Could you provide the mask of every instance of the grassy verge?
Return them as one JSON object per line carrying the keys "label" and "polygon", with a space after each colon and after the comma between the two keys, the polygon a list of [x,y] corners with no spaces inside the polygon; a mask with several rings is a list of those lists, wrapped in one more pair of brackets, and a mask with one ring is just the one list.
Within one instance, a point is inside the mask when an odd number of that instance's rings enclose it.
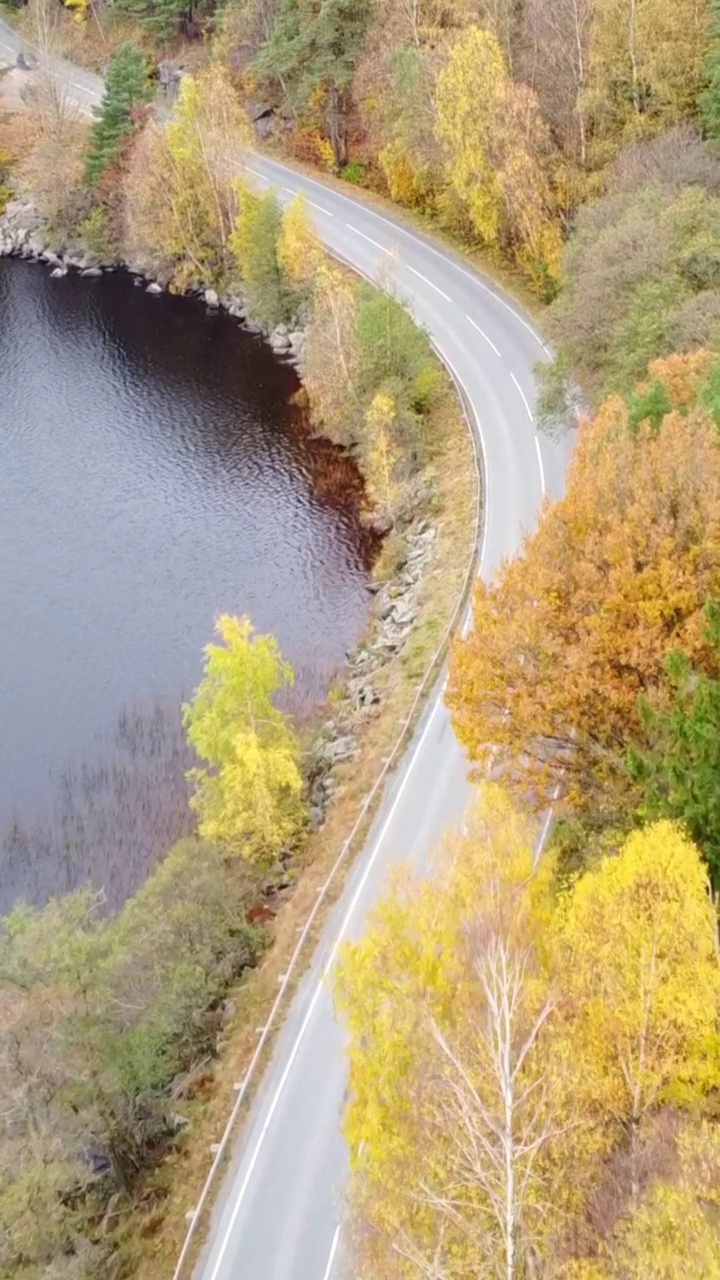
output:
{"label": "grassy verge", "polygon": [[[408,717],[419,683],[454,614],[463,585],[474,538],[478,496],[472,441],[454,388],[449,378],[433,411],[432,436],[439,442],[427,469],[433,492],[431,517],[438,530],[435,553],[422,581],[419,612],[411,637],[396,661],[374,673],[373,682],[381,697],[380,709],[360,733],[361,756],[336,774],[341,785],[325,826],[308,841],[293,893],[275,917],[272,943],[261,965],[247,975],[231,994],[236,1010],[226,1031],[220,1058],[199,1075],[191,1097],[183,1099],[183,1112],[191,1123],[179,1146],[147,1178],[140,1201],[119,1218],[115,1233],[120,1245],[123,1274],[133,1274],[140,1280],[158,1280],[171,1276],[187,1229],[185,1215],[196,1203],[212,1161],[211,1144],[219,1140],[234,1102],[234,1083],[242,1078],[257,1042],[256,1028],[264,1025],[301,929],[367,795],[397,739],[400,724]],[[312,957],[313,946],[332,904],[338,897],[351,862],[349,858],[326,900],[304,954],[305,967]],[[363,847],[359,836],[352,852]],[[303,974],[301,963],[295,981]]]}

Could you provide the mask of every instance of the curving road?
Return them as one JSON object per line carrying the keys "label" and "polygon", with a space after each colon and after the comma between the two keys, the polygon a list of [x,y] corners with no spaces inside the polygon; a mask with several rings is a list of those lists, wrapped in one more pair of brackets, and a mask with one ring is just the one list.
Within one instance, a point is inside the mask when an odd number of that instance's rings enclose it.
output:
{"label": "curving road", "polygon": [[[379,814],[341,900],[329,920],[310,969],[290,1009],[215,1210],[206,1248],[196,1272],[198,1280],[337,1280],[342,1273],[341,1202],[347,1174],[347,1155],[339,1127],[346,1082],[343,1028],[336,1022],[326,979],[342,941],[360,935],[367,909],[381,893],[390,865],[400,860],[422,866],[445,829],[460,820],[469,795],[465,761],[455,739],[442,698],[442,676],[402,765],[387,787]],[[533,529],[544,494],[556,498],[562,491],[570,441],[552,442],[537,434],[533,420],[534,366],[546,353],[537,329],[512,301],[457,256],[382,211],[273,160],[254,155],[247,167],[258,184],[274,186],[283,200],[303,189],[318,233],[328,248],[367,276],[405,297],[461,386],[481,444],[486,486],[485,518],[479,557],[480,574],[491,579],[503,559],[517,552],[524,530]],[[53,62],[52,72],[65,81],[84,110],[99,98],[101,83],[96,77]],[[20,46],[15,34],[0,22],[0,55],[13,63]]]}

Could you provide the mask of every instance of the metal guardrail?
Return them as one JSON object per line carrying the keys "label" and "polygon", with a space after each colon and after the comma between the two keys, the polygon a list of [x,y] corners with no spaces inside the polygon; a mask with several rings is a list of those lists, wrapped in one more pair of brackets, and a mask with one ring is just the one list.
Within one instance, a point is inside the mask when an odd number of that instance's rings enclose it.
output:
{"label": "metal guardrail", "polygon": [[474,569],[479,556],[480,520],[485,496],[483,484],[484,466],[482,459],[483,447],[481,431],[459,377],[433,342],[434,352],[450,375],[459,397],[473,448],[473,459],[477,484],[472,549],[466,568],[460,593],[452,617],[419,685],[400,734],[359,811],[352,828],[319,892],[299,937],[242,1082],[221,1138],[215,1149],[214,1157],[199,1199],[192,1213],[186,1235],[172,1280],[183,1280],[193,1247],[219,1171],[227,1155],[236,1124],[263,1053],[277,1024],[278,1015],[284,1003],[287,992],[300,971],[300,960],[315,923],[339,872],[347,860],[352,847],[393,767],[397,762],[414,727],[415,717],[421,702],[446,657],[449,643],[458,625],[475,576]]}

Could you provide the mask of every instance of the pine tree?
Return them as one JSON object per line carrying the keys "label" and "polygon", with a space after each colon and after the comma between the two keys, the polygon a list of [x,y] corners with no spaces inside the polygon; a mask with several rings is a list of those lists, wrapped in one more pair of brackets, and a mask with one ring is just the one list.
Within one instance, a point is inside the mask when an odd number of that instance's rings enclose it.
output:
{"label": "pine tree", "polygon": [[170,43],[180,32],[184,22],[189,22],[192,17],[192,6],[185,0],[115,0],[113,11],[125,14],[145,27],[156,42],[161,45]]}
{"label": "pine tree", "polygon": [[271,36],[255,65],[260,78],[281,83],[297,110],[322,100],[326,127],[330,137],[335,166],[339,168],[347,162],[346,122],[349,90],[373,6],[372,0],[283,0]]}
{"label": "pine tree", "polygon": [[713,143],[720,144],[720,0],[708,0],[707,11],[707,42],[704,59],[705,87],[698,99],[699,112],[705,135]]}
{"label": "pine tree", "polygon": [[135,108],[148,102],[152,94],[148,62],[145,56],[131,44],[125,43],[111,60],[107,72],[105,94],[90,133],[85,165],[85,180],[88,186],[96,187],[107,168],[117,156],[122,138],[133,129],[132,113]]}

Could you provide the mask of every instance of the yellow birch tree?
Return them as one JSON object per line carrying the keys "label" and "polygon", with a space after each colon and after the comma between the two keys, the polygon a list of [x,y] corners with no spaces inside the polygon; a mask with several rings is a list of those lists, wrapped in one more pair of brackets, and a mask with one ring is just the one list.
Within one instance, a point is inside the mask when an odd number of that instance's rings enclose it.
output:
{"label": "yellow birch tree", "polygon": [[549,152],[549,140],[533,91],[512,81],[498,40],[488,31],[472,26],[459,36],[436,83],[437,135],[445,149],[448,177],[467,206],[476,232],[486,246],[499,246],[516,257],[537,283],[558,281],[562,238],[553,220],[551,192],[546,169]]}
{"label": "yellow birch tree", "polygon": [[337,996],[350,1030],[350,1096],[345,1127],[351,1149],[358,1260],[368,1262],[372,1274],[467,1280],[480,1274],[513,1280],[524,1275],[531,1242],[542,1233],[548,1188],[540,1158],[562,1127],[556,1109],[556,1082],[543,1050],[556,1007],[543,964],[542,936],[549,909],[550,864],[534,865],[530,830],[499,789],[487,787],[468,818],[464,835],[447,844],[435,881],[410,885],[398,879],[391,895],[375,912],[363,940],[344,951]]}
{"label": "yellow birch tree", "polygon": [[562,903],[557,918],[557,973],[563,976],[563,1012],[569,1041],[584,1066],[581,1089],[585,1109],[606,1116],[606,1123],[619,1130],[629,1144],[631,1195],[635,1200],[639,1192],[637,1153],[640,1127],[645,1117],[664,1100],[676,1081],[693,1077],[692,1064],[715,1031],[720,985],[716,954],[716,924],[705,869],[698,849],[671,823],[661,821],[630,835],[617,857],[607,857],[579,879]]}
{"label": "yellow birch tree", "polygon": [[222,615],[215,626],[223,643],[205,647],[205,674],[190,703],[184,707],[184,721],[190,742],[207,766],[193,769],[188,775],[195,788],[191,803],[198,814],[201,836],[236,848],[242,856],[257,862],[269,862],[296,836],[303,820],[299,743],[285,716],[272,704],[275,693],[293,682],[292,668],[281,659],[276,640],[271,636],[255,636],[249,619]]}

